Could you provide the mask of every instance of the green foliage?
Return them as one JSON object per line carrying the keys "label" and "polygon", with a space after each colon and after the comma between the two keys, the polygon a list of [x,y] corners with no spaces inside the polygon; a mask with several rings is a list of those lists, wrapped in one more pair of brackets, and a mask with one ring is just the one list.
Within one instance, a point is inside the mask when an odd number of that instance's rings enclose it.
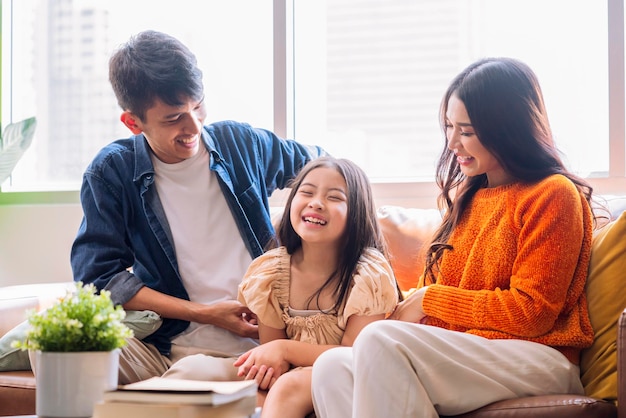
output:
{"label": "green foliage", "polygon": [[7,125],[4,131],[0,137],[0,185],[8,178],[22,156],[32,143],[36,125],[36,118],[32,117],[21,121]]}
{"label": "green foliage", "polygon": [[24,340],[14,342],[12,346],[26,350],[38,350],[50,352],[109,351],[122,347],[126,344],[126,338],[133,337],[133,332],[122,322],[126,314],[121,306],[114,306],[110,298],[110,291],[103,290],[98,294],[94,285],[90,284],[85,286],[79,281],[74,292],[69,292],[48,309],[40,312],[30,311],[28,315],[28,320],[30,327]]}

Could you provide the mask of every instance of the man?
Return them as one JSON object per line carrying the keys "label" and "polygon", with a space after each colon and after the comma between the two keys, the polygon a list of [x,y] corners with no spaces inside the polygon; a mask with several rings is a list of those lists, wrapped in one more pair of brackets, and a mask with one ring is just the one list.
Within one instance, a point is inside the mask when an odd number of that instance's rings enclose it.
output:
{"label": "man", "polygon": [[201,71],[192,52],[177,39],[159,32],[145,31],[132,38],[110,57],[109,78],[122,111],[121,120],[135,136],[110,143],[99,152],[84,173],[81,195],[84,216],[71,251],[71,263],[75,281],[95,284],[97,288],[110,290],[113,302],[129,310],[152,310],[163,318],[163,326],[142,341],[131,339],[120,355],[120,383],[124,384],[159,375],[211,380],[237,380],[234,358],[257,344],[258,333],[254,315],[236,300],[237,287],[252,259],[260,255],[274,233],[269,212],[268,196],[277,188],[284,188],[308,160],[324,153],[320,148],[304,146],[294,141],[281,139],[270,132],[232,121],[204,125],[206,115]]}

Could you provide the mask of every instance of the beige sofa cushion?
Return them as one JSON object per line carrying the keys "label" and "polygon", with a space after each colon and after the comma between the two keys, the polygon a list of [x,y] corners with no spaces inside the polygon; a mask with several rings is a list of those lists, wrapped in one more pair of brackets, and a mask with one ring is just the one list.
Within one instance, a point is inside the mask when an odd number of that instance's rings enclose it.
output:
{"label": "beige sofa cushion", "polygon": [[442,220],[440,212],[435,209],[428,209],[408,208],[387,205],[379,207],[378,212],[379,224],[387,243],[390,262],[401,290],[406,291],[417,286],[417,282],[423,271],[425,262],[425,254],[426,246]]}
{"label": "beige sofa cushion", "polygon": [[46,308],[61,296],[65,295],[67,291],[73,289],[73,282],[57,282],[49,283],[6,286],[1,288],[0,293],[0,336],[5,334],[27,318],[27,314],[29,309],[41,310]]}

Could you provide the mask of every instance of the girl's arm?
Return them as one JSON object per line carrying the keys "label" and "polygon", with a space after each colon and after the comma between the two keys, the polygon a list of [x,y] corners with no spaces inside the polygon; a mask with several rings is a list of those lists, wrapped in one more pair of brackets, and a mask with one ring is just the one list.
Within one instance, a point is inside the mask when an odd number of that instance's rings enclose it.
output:
{"label": "girl's arm", "polygon": [[[351,346],[359,333],[368,324],[375,321],[384,319],[385,314],[371,315],[366,316],[360,315],[351,315],[347,322],[346,328],[340,345],[336,345],[326,344],[322,345],[284,339],[272,341],[268,344],[265,344],[266,348],[271,351],[273,355],[278,355],[285,361],[294,366],[312,366],[320,354],[331,348],[341,346]],[[261,347],[256,347],[255,350]]]}
{"label": "girl's arm", "polygon": [[372,322],[383,319],[385,318],[385,314],[371,315],[367,316],[363,315],[356,315],[356,314],[349,317],[346,325],[346,329],[343,336],[341,343],[342,346],[351,346],[358,335],[365,326]]}
{"label": "girl's arm", "polygon": [[262,344],[275,340],[280,339],[288,339],[286,334],[285,329],[279,329],[267,326],[260,323],[258,324],[259,338],[259,342]]}
{"label": "girl's arm", "polygon": [[241,355],[233,365],[239,367],[238,376],[246,376],[246,379],[256,379],[258,383],[276,378],[288,370],[290,366],[311,366],[320,354],[331,348],[340,346],[351,346],[359,332],[368,324],[377,320],[384,319],[384,314],[366,316],[358,315],[351,315],[347,322],[346,328],[340,345],[322,344],[314,344],[286,339],[285,331],[281,329],[276,329],[259,324],[259,333],[262,344]]}

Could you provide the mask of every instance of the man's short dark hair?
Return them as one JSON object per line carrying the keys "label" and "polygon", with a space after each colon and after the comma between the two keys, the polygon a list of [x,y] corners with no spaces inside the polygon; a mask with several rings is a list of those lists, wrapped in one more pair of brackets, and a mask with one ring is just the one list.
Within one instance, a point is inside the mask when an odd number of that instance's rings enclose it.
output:
{"label": "man's short dark hair", "polygon": [[135,35],[112,55],[109,62],[109,79],[121,108],[125,111],[129,111],[144,121],[146,112],[154,103],[157,98],[169,105],[178,106],[190,99],[195,100],[201,100],[203,96],[202,72],[197,66],[197,61],[195,56],[185,45],[175,38],[164,33],[148,30]]}

